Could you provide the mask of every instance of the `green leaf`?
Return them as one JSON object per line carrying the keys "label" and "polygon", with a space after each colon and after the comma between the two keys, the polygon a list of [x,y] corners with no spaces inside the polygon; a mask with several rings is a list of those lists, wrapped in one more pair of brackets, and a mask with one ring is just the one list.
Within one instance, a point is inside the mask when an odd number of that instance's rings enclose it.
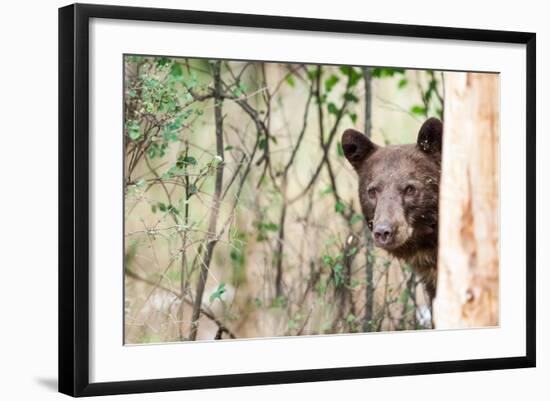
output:
{"label": "green leaf", "polygon": [[159,145],[157,142],[153,142],[149,147],[147,150],[147,155],[148,153],[149,158],[153,158],[157,156],[162,157],[165,155],[165,151],[168,144],[164,143]]}
{"label": "green leaf", "polygon": [[326,292],[327,286],[327,282],[321,279],[316,283],[314,288],[316,292],[320,294],[320,295],[324,295]]}
{"label": "green leaf", "polygon": [[353,124],[355,124],[357,120],[357,114],[352,112],[348,112],[347,114],[351,120]]}
{"label": "green leaf", "polygon": [[246,93],[247,87],[245,84],[241,83],[240,82],[234,90],[233,89],[233,93],[236,97],[240,97]]}
{"label": "green leaf", "polygon": [[178,136],[175,132],[168,129],[165,129],[163,132],[163,139],[166,141],[171,141],[173,142],[178,140]]}
{"label": "green leaf", "polygon": [[332,257],[328,255],[324,255],[322,258],[324,263],[327,265],[332,265],[334,262]]}
{"label": "green leaf", "polygon": [[343,265],[339,263],[338,263],[334,265],[333,270],[335,282],[336,287],[339,287],[343,282]]}
{"label": "green leaf", "polygon": [[408,82],[406,78],[402,78],[399,82],[398,84],[398,88],[400,89],[406,86]]}
{"label": "green leaf", "polygon": [[165,204],[161,202],[158,202],[158,207],[161,212],[166,212],[167,210],[167,208]]}
{"label": "green leaf", "polygon": [[214,300],[219,299],[221,300],[221,295],[223,295],[226,291],[225,287],[225,283],[220,283],[215,291],[211,294],[209,298],[209,302],[212,303]]}
{"label": "green leaf", "polygon": [[197,165],[197,160],[192,156],[184,156],[186,157],[182,158],[182,162],[189,165],[193,165],[193,166]]}
{"label": "green leaf", "polygon": [[156,143],[152,143],[147,150],[147,154],[150,159],[151,157],[151,159],[155,157],[157,153],[157,149],[158,145]]}
{"label": "green leaf", "polygon": [[230,151],[234,149],[234,146],[230,145],[227,146],[223,149],[226,151]]}
{"label": "green leaf", "polygon": [[182,169],[186,167],[187,166],[196,166],[197,164],[197,160],[192,156],[187,155],[189,156],[179,156],[176,162],[176,166],[178,169]]}
{"label": "green leaf", "polygon": [[349,92],[344,94],[344,99],[351,102],[355,102],[355,103],[359,101],[359,100],[353,93],[349,93]]}
{"label": "green leaf", "polygon": [[344,157],[344,153],[342,145],[340,141],[338,141],[337,144],[337,153],[339,157]]}
{"label": "green leaf", "polygon": [[231,249],[230,253],[230,257],[232,261],[236,262],[240,261],[242,257],[242,253],[241,250],[237,249],[233,248],[235,249]]}
{"label": "green leaf", "polygon": [[166,57],[157,57],[159,58],[155,58],[156,65],[159,67],[163,67],[170,62],[170,59]]}
{"label": "green leaf", "polygon": [[152,213],[156,213],[157,209],[156,205],[153,204],[151,207],[151,209]]}
{"label": "green leaf", "polygon": [[355,86],[360,80],[362,78],[362,74],[354,69],[353,67],[349,66],[341,66],[340,69],[341,72],[348,77],[348,86],[351,87]]}
{"label": "green leaf", "polygon": [[346,207],[344,203],[340,201],[337,201],[335,205],[335,211],[338,213],[343,214],[343,211],[344,213]]}
{"label": "green leaf", "polygon": [[187,88],[192,89],[196,88],[199,84],[196,74],[194,71],[191,71],[190,76],[190,78],[186,83]]}
{"label": "green leaf", "polygon": [[285,80],[286,80],[287,84],[291,86],[291,87],[295,87],[295,81],[293,76],[291,75],[293,74],[288,74]]}
{"label": "green leaf", "polygon": [[327,107],[328,108],[328,112],[331,114],[337,115],[339,111],[339,110],[333,102],[329,103]]}
{"label": "green leaf", "polygon": [[424,96],[425,102],[428,103],[429,103],[432,97],[433,90],[429,89],[425,92]]}
{"label": "green leaf", "polygon": [[265,138],[261,138],[258,143],[258,145],[259,149],[264,150],[266,146],[266,144],[267,142]]}
{"label": "green leaf", "polygon": [[325,89],[328,92],[330,92],[333,88],[339,81],[339,77],[333,74],[327,79],[326,79],[324,83]]}
{"label": "green leaf", "polygon": [[426,109],[424,106],[416,105],[414,106],[412,106],[410,110],[411,112],[411,113],[419,115],[425,115],[427,110]]}
{"label": "green leaf", "polygon": [[350,66],[340,66],[339,69],[340,70],[342,74],[346,75],[346,76],[350,74],[351,68]]}
{"label": "green leaf", "polygon": [[141,135],[139,131],[140,130],[131,130],[130,129],[129,134],[130,139],[134,140],[138,140],[139,139]]}
{"label": "green leaf", "polygon": [[316,68],[310,68],[312,69],[308,69],[307,74],[309,79],[312,80],[316,79],[319,73],[319,70]]}
{"label": "green leaf", "polygon": [[170,75],[173,79],[178,80],[182,78],[183,76],[183,68],[181,64],[176,62],[177,63],[173,63],[170,70]]}
{"label": "green leaf", "polygon": [[277,224],[270,222],[268,223],[263,223],[262,225],[263,229],[267,230],[268,231],[278,231],[279,227]]}
{"label": "green leaf", "polygon": [[140,127],[139,123],[135,120],[129,120],[127,124],[127,129],[129,138],[133,140],[137,140],[141,138],[141,134]]}
{"label": "green leaf", "polygon": [[373,68],[372,71],[372,76],[376,78],[380,78],[391,77],[395,75],[396,74],[402,74],[406,73],[404,69],[398,68],[387,67],[385,68]]}
{"label": "green leaf", "polygon": [[179,211],[175,206],[171,205],[169,205],[167,209],[168,211],[169,212],[176,215],[179,215]]}
{"label": "green leaf", "polygon": [[192,113],[192,112],[189,108],[186,112],[179,115],[171,122],[167,124],[166,125],[166,129],[170,131],[178,130],[182,126],[183,122],[183,120],[187,118],[190,113]]}
{"label": "green leaf", "polygon": [[406,304],[408,301],[410,294],[409,295],[409,290],[408,288],[404,288],[404,289],[401,293],[399,298],[399,302],[402,304]]}
{"label": "green leaf", "polygon": [[352,216],[350,220],[350,224],[354,224],[361,221],[364,221],[364,219],[363,215],[359,214],[356,214]]}

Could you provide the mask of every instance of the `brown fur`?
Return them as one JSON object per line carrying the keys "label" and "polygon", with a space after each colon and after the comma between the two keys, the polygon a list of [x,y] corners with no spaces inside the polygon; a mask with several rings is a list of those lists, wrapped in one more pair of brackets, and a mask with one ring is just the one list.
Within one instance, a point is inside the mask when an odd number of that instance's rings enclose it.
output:
{"label": "brown fur", "polygon": [[383,248],[392,255],[410,263],[416,271],[424,280],[430,299],[435,296],[437,272],[438,220],[438,204],[441,161],[442,125],[436,118],[430,118],[424,123],[419,132],[417,144],[380,147],[371,142],[366,136],[356,130],[347,130],[342,137],[342,145],[346,156],[357,172],[359,179],[359,197],[362,210],[371,232],[380,233],[379,227],[391,227],[389,240],[385,241],[374,235],[375,245]]}

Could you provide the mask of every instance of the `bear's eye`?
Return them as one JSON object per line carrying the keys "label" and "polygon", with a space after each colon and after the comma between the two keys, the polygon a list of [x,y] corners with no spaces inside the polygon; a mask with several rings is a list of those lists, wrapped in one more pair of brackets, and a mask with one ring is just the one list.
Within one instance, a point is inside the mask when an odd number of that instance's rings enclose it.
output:
{"label": "bear's eye", "polygon": [[376,198],[377,193],[377,189],[374,187],[372,187],[367,190],[368,197],[372,199]]}
{"label": "bear's eye", "polygon": [[407,185],[404,191],[404,194],[407,196],[412,196],[416,194],[416,188],[412,185]]}

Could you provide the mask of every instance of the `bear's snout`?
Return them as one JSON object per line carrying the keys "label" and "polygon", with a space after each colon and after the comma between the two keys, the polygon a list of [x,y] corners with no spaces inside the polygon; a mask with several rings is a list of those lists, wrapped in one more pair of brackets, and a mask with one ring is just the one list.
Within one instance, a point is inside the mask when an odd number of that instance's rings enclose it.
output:
{"label": "bear's snout", "polygon": [[394,239],[395,227],[390,223],[386,221],[378,223],[374,226],[373,234],[376,245],[380,247],[385,247],[389,246],[393,243]]}

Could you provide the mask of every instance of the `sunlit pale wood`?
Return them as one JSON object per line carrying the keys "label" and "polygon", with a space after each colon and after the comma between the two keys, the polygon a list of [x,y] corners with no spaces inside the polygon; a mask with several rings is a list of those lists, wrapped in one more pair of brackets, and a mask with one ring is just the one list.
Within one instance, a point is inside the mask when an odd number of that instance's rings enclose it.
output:
{"label": "sunlit pale wood", "polygon": [[499,324],[499,155],[499,78],[497,74],[453,73],[445,76],[444,140],[443,145],[442,180],[440,199],[440,218],[438,282],[437,294],[434,304],[434,320],[436,328],[447,328],[493,326]]}

